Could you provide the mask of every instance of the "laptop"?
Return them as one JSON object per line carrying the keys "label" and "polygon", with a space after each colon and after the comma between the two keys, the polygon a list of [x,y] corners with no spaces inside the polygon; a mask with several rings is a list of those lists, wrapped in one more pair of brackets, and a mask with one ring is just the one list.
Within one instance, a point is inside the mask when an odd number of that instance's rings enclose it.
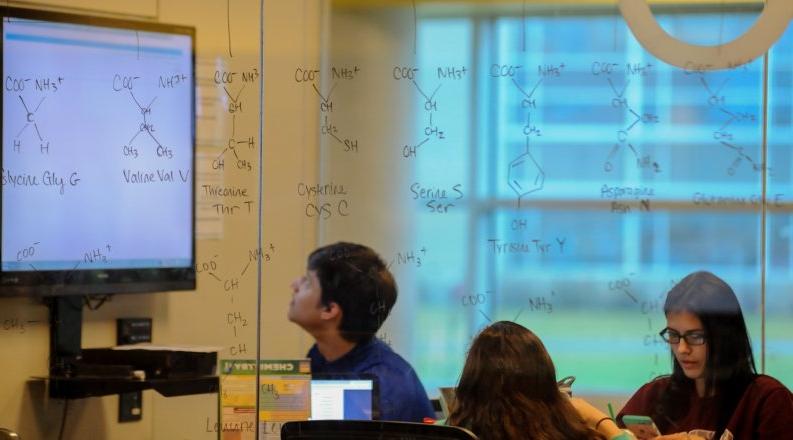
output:
{"label": "laptop", "polygon": [[440,394],[439,399],[441,408],[442,418],[446,419],[449,417],[450,411],[455,399],[455,387],[439,387]]}
{"label": "laptop", "polygon": [[378,383],[376,377],[370,374],[313,374],[311,381],[311,420],[379,420],[379,396]]}

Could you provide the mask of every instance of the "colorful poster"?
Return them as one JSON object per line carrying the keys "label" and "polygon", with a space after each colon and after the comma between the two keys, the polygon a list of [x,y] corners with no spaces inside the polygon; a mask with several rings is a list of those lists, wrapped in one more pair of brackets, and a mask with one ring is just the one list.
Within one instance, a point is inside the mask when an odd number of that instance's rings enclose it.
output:
{"label": "colorful poster", "polygon": [[[307,420],[310,414],[310,362],[306,359],[299,360],[260,360],[259,365],[259,423],[260,439],[279,439],[281,423],[292,420]],[[255,439],[256,419],[256,360],[221,360],[221,423],[223,440],[251,440]]]}

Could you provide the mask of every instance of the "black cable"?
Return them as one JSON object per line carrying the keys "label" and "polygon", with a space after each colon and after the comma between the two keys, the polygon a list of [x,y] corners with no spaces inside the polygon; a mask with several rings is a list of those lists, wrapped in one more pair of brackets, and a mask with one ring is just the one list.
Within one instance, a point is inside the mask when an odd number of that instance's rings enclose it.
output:
{"label": "black cable", "polygon": [[66,420],[69,400],[68,399],[64,399],[64,403],[61,423],[58,438],[58,440],[62,440],[65,430]]}

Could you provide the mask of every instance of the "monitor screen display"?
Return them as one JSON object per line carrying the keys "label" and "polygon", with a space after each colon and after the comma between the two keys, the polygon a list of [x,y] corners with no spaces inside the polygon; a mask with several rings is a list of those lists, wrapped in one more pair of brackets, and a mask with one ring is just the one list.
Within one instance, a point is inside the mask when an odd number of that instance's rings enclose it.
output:
{"label": "monitor screen display", "polygon": [[194,28],[3,8],[2,33],[2,154],[1,295],[48,295],[144,292],[195,288],[194,195],[195,129]]}
{"label": "monitor screen display", "polygon": [[375,416],[374,379],[311,379],[311,420],[373,420]]}

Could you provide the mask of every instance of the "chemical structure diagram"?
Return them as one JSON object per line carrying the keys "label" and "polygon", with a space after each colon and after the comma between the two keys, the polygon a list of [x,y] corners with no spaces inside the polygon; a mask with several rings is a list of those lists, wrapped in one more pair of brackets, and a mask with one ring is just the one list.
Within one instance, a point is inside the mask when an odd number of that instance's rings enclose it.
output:
{"label": "chemical structure diagram", "polygon": [[341,136],[339,129],[331,120],[331,115],[334,110],[334,104],[331,98],[333,93],[336,88],[339,81],[351,81],[355,79],[362,69],[356,65],[354,66],[334,66],[330,68],[330,78],[334,81],[329,90],[324,95],[320,90],[316,82],[321,78],[321,70],[317,69],[305,69],[298,67],[295,72],[294,78],[297,83],[310,84],[319,99],[319,109],[322,116],[322,121],[320,127],[320,132],[322,136],[326,136],[339,145],[343,152],[348,153],[359,153],[358,140]]}
{"label": "chemical structure diagram", "polygon": [[240,289],[240,281],[249,271],[252,265],[260,261],[264,263],[270,262],[275,257],[276,247],[270,242],[267,247],[260,247],[249,249],[247,260],[243,268],[239,271],[239,275],[221,278],[218,274],[221,267],[219,255],[215,255],[211,258],[196,265],[196,273],[199,274],[205,273],[212,278],[223,285],[223,290],[229,294],[230,303],[234,303],[234,298],[233,294]]}
{"label": "chemical structure diagram", "polygon": [[591,73],[595,76],[605,75],[612,92],[611,107],[627,111],[629,118],[628,125],[616,131],[616,140],[604,163],[604,171],[609,172],[613,171],[617,155],[623,150],[629,150],[634,157],[637,168],[642,169],[649,169],[656,173],[661,171],[660,165],[649,155],[641,155],[630,139],[632,131],[639,125],[656,124],[660,121],[656,114],[648,113],[639,113],[630,105],[625,95],[631,82],[631,78],[646,76],[652,68],[652,64],[626,64],[624,73],[626,78],[623,86],[620,90],[612,79],[620,69],[618,63],[593,62]]}
{"label": "chemical structure diagram", "polygon": [[37,241],[18,250],[16,257],[16,263],[27,262],[27,264],[41,279],[46,280],[51,283],[68,282],[73,276],[80,265],[99,265],[111,262],[110,255],[113,248],[110,244],[88,248],[83,253],[81,257],[77,256],[75,265],[63,274],[57,274],[53,272],[39,269],[31,262],[37,254],[45,253],[49,250],[45,246],[41,246],[41,242]]}
{"label": "chemical structure diagram", "polygon": [[495,320],[485,312],[485,309],[491,309],[495,307],[496,292],[492,290],[487,290],[483,293],[467,293],[460,296],[461,304],[464,309],[475,308],[477,313],[486,320],[488,324],[495,322],[500,319],[508,319],[516,323],[525,312],[533,314],[553,314],[554,304],[557,298],[556,291],[552,290],[547,294],[531,295],[525,298],[519,298],[517,303],[508,308],[513,310],[518,309],[514,317],[500,317],[505,314],[506,310],[494,310],[498,315]]}
{"label": "chemical structure diagram", "polygon": [[320,133],[323,135],[329,136],[338,143],[340,144],[345,152],[358,152],[358,141],[346,138],[343,140],[338,136],[339,131],[337,126],[330,121],[328,112],[329,113],[333,111],[333,102],[329,100],[336,86],[335,82],[329,91],[327,98],[322,94],[313,82],[312,86],[318,96],[321,100],[320,105],[320,110],[323,115],[323,121],[320,127]]}
{"label": "chemical structure diagram", "polygon": [[[240,96],[245,88],[245,82],[233,96],[227,86],[223,84],[223,91],[228,99],[227,113],[231,115],[231,135],[228,139],[225,146],[215,161],[215,168],[222,169],[226,166],[223,157],[229,150],[233,154],[237,170],[248,171],[253,171],[253,165],[250,161],[241,157],[236,148],[247,146],[249,150],[253,149],[257,146],[252,135],[245,139],[237,139],[237,113],[242,113],[242,101],[240,101]],[[243,81],[252,81],[259,77],[259,72],[253,69],[253,73],[249,75],[243,75]]]}
{"label": "chemical structure diagram", "polygon": [[431,140],[435,140],[442,141],[446,139],[446,132],[439,126],[434,118],[436,112],[438,112],[438,102],[435,98],[443,83],[440,81],[447,80],[460,80],[466,77],[468,69],[463,66],[438,67],[436,72],[438,83],[431,93],[427,93],[419,84],[416,79],[420,68],[401,66],[395,66],[392,73],[393,79],[399,81],[409,81],[415,90],[420,94],[423,99],[423,111],[427,121],[421,134],[424,138],[420,141],[414,144],[406,144],[402,146],[402,158],[407,159],[416,158],[421,147]]}
{"label": "chemical structure diagram", "polygon": [[30,98],[26,101],[21,92],[28,90],[34,90],[37,94],[44,93],[57,93],[60,88],[64,85],[64,77],[16,77],[8,75],[5,81],[5,90],[9,92],[16,92],[19,100],[20,110],[24,111],[24,124],[13,139],[13,150],[17,153],[22,153],[24,144],[31,142],[39,144],[41,154],[49,154],[50,143],[45,137],[40,129],[38,115],[37,114],[44,103],[46,97],[41,97],[35,106],[32,105],[35,100]]}
{"label": "chemical structure diagram", "polygon": [[755,160],[745,152],[743,147],[736,144],[736,137],[731,130],[734,123],[746,122],[755,123],[757,118],[754,113],[729,111],[726,107],[726,98],[721,92],[730,80],[730,78],[726,78],[718,87],[714,89],[707,79],[704,72],[698,72],[700,83],[708,95],[708,106],[718,108],[719,113],[723,114],[723,122],[718,129],[713,132],[713,139],[719,142],[723,146],[731,151],[735,154],[735,158],[727,169],[727,175],[733,176],[743,161],[748,162],[754,171],[762,171],[763,165]]}
{"label": "chemical structure diagram", "polygon": [[[517,195],[518,209],[520,209],[522,198],[530,194],[540,190],[544,187],[545,174],[542,168],[531,153],[530,148],[530,139],[532,136],[539,137],[543,134],[531,121],[531,111],[529,110],[526,117],[526,123],[523,128],[523,134],[525,137],[525,151],[510,162],[508,172],[508,184]],[[523,94],[522,105],[523,108],[536,109],[536,100],[532,97],[544,80],[540,78],[528,94],[513,77],[512,81],[516,88]]]}
{"label": "chemical structure diagram", "polygon": [[154,134],[156,130],[154,124],[148,120],[152,110],[152,106],[157,99],[156,95],[147,105],[143,107],[130,88],[129,93],[132,100],[137,107],[142,117],[142,121],[139,125],[139,130],[135,133],[127,144],[123,146],[123,154],[128,157],[137,158],[140,154],[135,142],[141,133],[146,133],[151,140],[156,144],[156,156],[170,159],[173,158],[173,150],[162,145]]}
{"label": "chemical structure diagram", "polygon": [[[650,294],[646,296],[638,293],[636,286],[632,284],[632,280],[636,275],[636,273],[631,273],[626,276],[608,281],[608,290],[613,293],[622,293],[635,305],[640,313],[647,321],[647,328],[645,333],[639,332],[643,346],[652,353],[652,366],[649,374],[649,378],[654,378],[662,374],[668,374],[660,364],[659,359],[659,353],[663,354],[666,349],[667,345],[658,333],[657,322],[657,318],[663,314],[663,302],[668,290],[677,283],[672,279],[667,287],[662,288],[657,295]],[[652,320],[656,317],[656,321]]]}
{"label": "chemical structure diagram", "polygon": [[413,78],[411,82],[424,99],[424,111],[428,118],[428,122],[425,127],[423,132],[426,137],[416,145],[405,145],[403,148],[403,157],[416,157],[418,149],[434,137],[439,140],[445,139],[445,134],[443,130],[440,130],[438,126],[433,123],[433,113],[438,111],[437,102],[434,98],[442,84],[438,84],[431,94],[425,93]]}
{"label": "chemical structure diagram", "polygon": [[[222,262],[218,255],[214,255],[210,258],[196,264],[196,274],[202,278],[205,274],[215,280],[218,284],[222,284],[223,291],[225,292],[230,303],[229,309],[223,310],[223,321],[232,334],[234,338],[239,338],[249,326],[249,315],[242,306],[236,305],[234,294],[242,291],[242,279],[247,274],[256,277],[256,264],[265,264],[273,260],[277,248],[270,242],[266,247],[258,247],[248,250],[248,258],[242,270],[228,277],[222,277],[218,275],[222,270]],[[246,342],[235,342],[226,348],[232,356],[241,356],[249,352]]]}
{"label": "chemical structure diagram", "polygon": [[[221,85],[227,101],[226,113],[231,116],[231,133],[225,144],[224,149],[213,162],[212,167],[216,170],[225,169],[225,154],[230,151],[233,155],[234,166],[238,171],[249,172],[254,171],[254,163],[246,158],[243,149],[246,145],[249,152],[257,147],[254,135],[243,138],[237,136],[236,127],[236,121],[237,115],[243,113],[244,108],[241,96],[247,84],[257,81],[260,75],[257,68],[253,68],[247,71],[238,72],[234,71],[215,71],[214,78],[215,85]],[[241,86],[233,93],[229,89],[241,82]]]}
{"label": "chemical structure diagram", "polygon": [[386,267],[390,270],[393,270],[392,267],[395,263],[398,266],[413,266],[417,268],[422,268],[422,257],[426,257],[427,251],[427,247],[423,246],[421,248],[415,251],[411,250],[401,252],[397,252],[396,256],[390,260]]}
{"label": "chemical structure diagram", "polygon": [[[44,140],[35,117],[45,99],[43,96],[32,110],[21,95],[18,95],[19,100],[25,112],[25,123],[21,130],[17,134],[14,140],[13,150],[18,153],[21,153],[22,149],[22,140],[23,134],[27,131],[35,134],[34,140],[37,139],[40,145],[40,152],[43,154],[49,154],[49,142]],[[28,131],[28,127],[32,127],[32,129]]]}
{"label": "chemical structure diagram", "polygon": [[493,65],[490,74],[494,77],[509,77],[515,87],[521,94],[521,108],[526,110],[526,122],[522,128],[522,133],[525,139],[525,149],[508,164],[507,183],[517,196],[517,206],[520,210],[522,199],[528,195],[543,190],[546,176],[543,169],[531,151],[531,137],[542,137],[542,131],[532,123],[532,112],[537,110],[537,102],[534,95],[545,80],[550,77],[560,77],[566,65],[562,63],[558,65],[541,65],[537,67],[539,77],[530,91],[526,91],[516,79],[517,73],[522,66],[506,65]]}

